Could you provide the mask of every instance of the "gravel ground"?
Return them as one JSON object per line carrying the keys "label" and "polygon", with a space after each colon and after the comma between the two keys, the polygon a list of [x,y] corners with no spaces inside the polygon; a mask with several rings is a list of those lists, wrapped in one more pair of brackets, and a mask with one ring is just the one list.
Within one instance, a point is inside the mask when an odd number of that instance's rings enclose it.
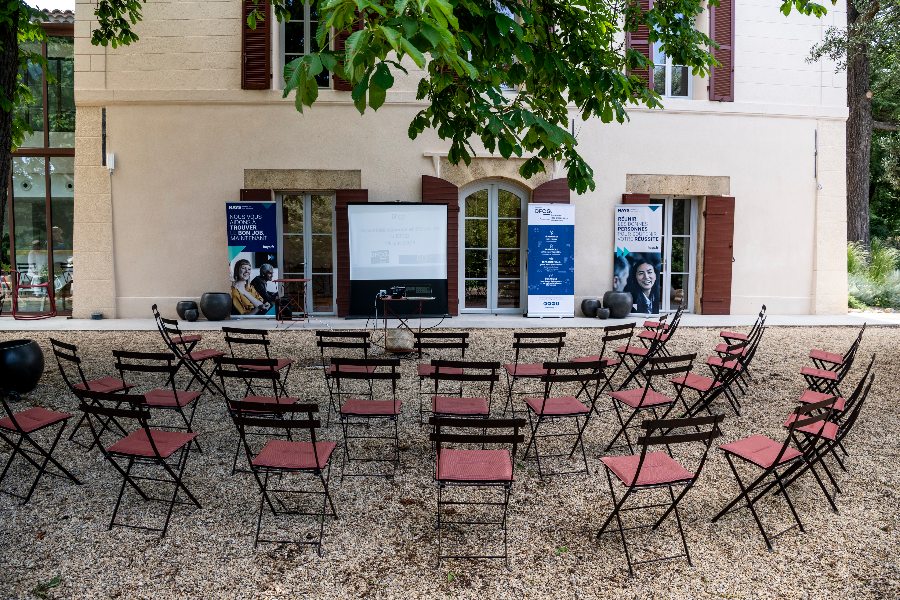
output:
{"label": "gravel ground", "polygon": [[[194,424],[205,454],[191,453],[185,480],[203,508],[176,507],[166,539],[139,530],[106,528],[121,480],[96,450],[90,453],[65,440],[54,455],[84,481],[82,486],[47,476],[24,508],[4,493],[0,499],[0,598],[26,598],[36,586],[60,575],[62,583],[50,591],[55,598],[485,598],[895,598],[900,596],[898,432],[900,425],[895,397],[898,328],[869,328],[856,365],[849,378],[854,386],[872,353],[879,353],[878,379],[849,444],[848,472],[835,471],[844,493],[838,496],[839,514],[833,514],[814,480],[806,475],[791,491],[808,532],[790,531],[776,541],[774,553],[768,553],[748,511],[737,511],[712,525],[710,518],[739,491],[721,452],[713,451],[698,483],[681,504],[683,522],[695,567],[680,559],[636,567],[634,578],[628,577],[618,535],[606,535],[599,542],[594,536],[612,508],[601,456],[614,431],[614,413],[604,412],[587,427],[585,445],[591,473],[539,479],[533,462],[519,457],[509,519],[510,572],[498,561],[452,560],[436,569],[435,488],[432,482],[433,455],[417,420],[415,360],[402,362],[401,468],[394,480],[332,477],[332,491],[340,519],[326,522],[323,558],[310,547],[270,544],[252,548],[259,494],[251,475],[229,475],[236,434],[220,399],[208,394],[201,399]],[[769,328],[755,362],[756,382],[744,400],[740,418],[726,410],[723,443],[758,433],[782,440],[782,424],[805,387],[799,372],[811,347],[843,352],[857,335],[853,328]],[[113,375],[111,349],[163,350],[159,335],[147,332],[70,332],[54,334],[81,347],[88,377]],[[288,385],[290,394],[325,405],[327,396],[312,332],[273,333],[273,354],[299,359]],[[37,405],[75,413],[76,402],[63,386],[45,334],[35,333],[49,361],[42,382],[16,409]],[[680,542],[673,519],[655,532],[643,530],[629,537],[636,561],[679,551]],[[469,359],[511,360],[511,332],[501,330],[473,330]],[[672,344],[678,352],[698,352],[702,362],[717,343],[718,330],[681,328]],[[575,357],[598,351],[597,331],[569,330],[563,357]],[[760,503],[761,516],[772,532],[792,524],[785,502],[771,499]],[[160,508],[144,506],[131,495],[123,506],[124,515],[159,522]],[[310,518],[294,518],[283,525],[289,534],[302,537],[316,528]],[[469,546],[498,544],[497,531],[466,536]],[[15,467],[1,486],[21,485],[32,471]],[[225,349],[221,335],[203,331],[203,346]],[[333,426],[321,432],[324,438],[340,442],[340,428]]]}

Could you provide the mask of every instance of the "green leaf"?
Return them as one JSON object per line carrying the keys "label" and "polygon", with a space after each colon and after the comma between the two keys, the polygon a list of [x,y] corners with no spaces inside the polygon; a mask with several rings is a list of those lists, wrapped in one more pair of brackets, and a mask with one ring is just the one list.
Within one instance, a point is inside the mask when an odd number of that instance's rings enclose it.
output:
{"label": "green leaf", "polygon": [[409,40],[404,37],[401,37],[400,44],[404,51],[409,54],[419,68],[425,69],[426,61],[424,56]]}
{"label": "green leaf", "polygon": [[392,48],[396,51],[400,50],[399,42],[401,35],[399,31],[395,29],[381,25],[379,28],[384,34]]}
{"label": "green leaf", "polygon": [[369,87],[369,83],[370,73],[367,71],[362,80],[356,85],[352,91],[351,96],[357,109],[361,115],[364,114],[366,105],[366,93]]}
{"label": "green leaf", "polygon": [[440,44],[443,39],[441,33],[433,26],[427,22],[423,22],[421,25],[420,31],[428,40],[431,44],[434,49]]}
{"label": "green leaf", "polygon": [[397,0],[394,5],[394,8],[397,14],[403,14],[406,9],[409,0]]}
{"label": "green leaf", "polygon": [[390,89],[394,83],[394,78],[390,72],[390,70],[385,63],[380,63],[376,68],[375,72],[372,78],[372,83],[378,86],[384,90]]}
{"label": "green leaf", "polygon": [[376,111],[384,104],[386,97],[386,90],[373,81],[369,84],[369,106]]}

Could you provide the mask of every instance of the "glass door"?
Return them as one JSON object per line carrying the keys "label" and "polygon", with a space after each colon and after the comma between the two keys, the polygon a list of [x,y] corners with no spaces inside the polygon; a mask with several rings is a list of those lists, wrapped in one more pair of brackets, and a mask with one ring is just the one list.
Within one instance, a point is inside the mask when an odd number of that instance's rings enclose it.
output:
{"label": "glass door", "polygon": [[283,279],[311,279],[307,286],[307,311],[313,314],[332,314],[336,312],[334,297],[334,242],[333,227],[334,217],[332,194],[286,193],[278,196],[280,221],[279,226],[282,238],[282,250],[279,256],[280,267]]}
{"label": "glass door", "polygon": [[461,277],[462,281],[461,310],[465,312],[506,313],[524,313],[524,269],[525,251],[523,237],[523,216],[526,200],[525,193],[508,184],[498,182],[473,184],[462,189],[460,200],[465,221],[460,230],[460,244],[463,266]]}
{"label": "glass door", "polygon": [[689,197],[664,196],[650,199],[652,204],[663,204],[663,262],[661,271],[662,291],[660,310],[671,312],[676,310],[680,304],[685,304],[685,312],[692,312],[696,267],[696,245],[697,199]]}

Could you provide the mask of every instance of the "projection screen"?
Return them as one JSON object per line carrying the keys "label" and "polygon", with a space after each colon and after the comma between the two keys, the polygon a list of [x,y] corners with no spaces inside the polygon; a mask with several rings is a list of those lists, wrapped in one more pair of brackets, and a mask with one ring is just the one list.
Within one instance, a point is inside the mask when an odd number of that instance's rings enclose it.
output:
{"label": "projection screen", "polygon": [[447,279],[447,206],[415,203],[409,204],[392,203],[388,204],[348,204],[350,267],[350,280]]}

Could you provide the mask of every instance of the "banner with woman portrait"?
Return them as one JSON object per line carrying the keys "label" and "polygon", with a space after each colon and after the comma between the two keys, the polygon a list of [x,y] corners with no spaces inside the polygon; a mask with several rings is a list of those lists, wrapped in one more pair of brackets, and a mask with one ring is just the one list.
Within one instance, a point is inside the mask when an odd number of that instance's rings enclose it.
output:
{"label": "banner with woman portrait", "polygon": [[661,286],[663,213],[662,205],[617,205],[616,209],[615,228],[615,251],[613,279],[613,290],[631,293],[633,299],[632,314],[658,314],[660,310]]}
{"label": "banner with woman portrait", "polygon": [[276,202],[228,202],[227,209],[229,272],[231,281],[232,315],[241,316],[274,316],[276,311],[277,297],[274,279],[278,279],[277,228]]}

